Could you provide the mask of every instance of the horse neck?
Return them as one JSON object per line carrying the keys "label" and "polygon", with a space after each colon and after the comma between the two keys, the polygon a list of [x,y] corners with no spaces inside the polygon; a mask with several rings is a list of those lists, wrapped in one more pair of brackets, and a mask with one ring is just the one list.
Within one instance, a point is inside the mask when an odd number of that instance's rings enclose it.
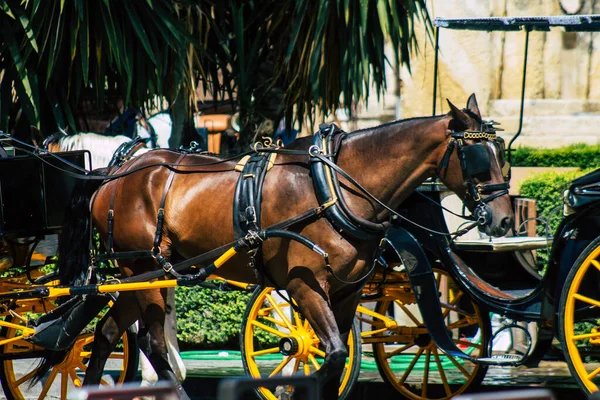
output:
{"label": "horse neck", "polygon": [[395,208],[427,178],[434,175],[438,161],[445,150],[448,139],[446,133],[448,116],[437,116],[399,121],[371,129],[359,131],[351,134],[344,140],[338,160],[338,165],[354,178],[366,189],[372,194],[390,207]]}

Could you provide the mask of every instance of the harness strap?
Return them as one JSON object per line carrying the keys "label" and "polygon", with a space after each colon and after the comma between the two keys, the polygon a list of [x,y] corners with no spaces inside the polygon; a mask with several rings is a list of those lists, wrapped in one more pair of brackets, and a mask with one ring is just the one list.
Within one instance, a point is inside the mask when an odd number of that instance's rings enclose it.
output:
{"label": "harness strap", "polygon": [[[202,264],[223,254],[231,248],[241,249],[249,245],[244,237],[202,254],[180,262],[172,266],[172,272],[181,272],[193,266]],[[270,227],[265,231],[271,231],[278,232],[303,221],[315,218],[321,218],[323,210],[320,208],[316,208],[307,210],[301,214],[278,223]],[[133,258],[143,258],[153,257],[156,255],[151,251],[134,251],[130,252],[120,252],[101,255],[96,258],[99,260]],[[163,269],[150,271],[131,277],[119,280],[123,283],[128,282],[140,282],[158,278],[164,276],[167,272]],[[298,240],[295,236],[292,240]]]}
{"label": "harness strap", "polygon": [[[333,189],[338,201],[340,211],[354,224],[358,227],[366,231],[378,233],[385,231],[389,227],[389,222],[380,223],[372,222],[357,215],[351,211],[344,198],[337,175],[334,171],[330,171]],[[331,154],[330,159],[334,159],[337,155],[343,139],[347,134],[343,132],[336,135],[328,135],[326,149]]]}
{"label": "harness strap", "polygon": [[[114,216],[114,208],[116,193],[118,188],[122,181],[118,181],[114,189],[111,194],[110,203],[109,209],[107,217],[107,232],[106,247],[108,251],[113,252],[113,248]],[[134,163],[131,163],[125,167],[125,172],[127,173]]]}
{"label": "harness strap", "polygon": [[[160,244],[162,240],[163,229],[164,221],[164,215],[165,213],[164,208],[168,192],[173,182],[175,175],[175,170],[171,169],[164,188],[160,203],[159,208],[157,212],[157,223],[153,245],[153,252],[160,252]],[[175,164],[179,165],[188,154],[184,153],[180,155]]]}
{"label": "harness strap", "polygon": [[454,138],[452,138],[449,142],[443,157],[438,168],[438,176],[441,176],[441,172],[444,171],[444,176],[446,175],[450,157],[451,157],[453,151],[456,144],[456,142]]}
{"label": "harness strap", "polygon": [[[336,165],[331,154],[333,137],[343,137],[338,128],[333,125],[322,125],[319,132],[314,135],[313,144],[309,150],[310,160],[310,169],[315,193],[320,205],[325,208],[325,214],[328,220],[336,230],[356,239],[363,240],[371,240],[379,238],[385,229],[382,224],[376,224],[361,218],[352,213],[341,198],[341,192],[334,171],[338,171],[327,166]],[[337,143],[342,143],[340,138]]]}

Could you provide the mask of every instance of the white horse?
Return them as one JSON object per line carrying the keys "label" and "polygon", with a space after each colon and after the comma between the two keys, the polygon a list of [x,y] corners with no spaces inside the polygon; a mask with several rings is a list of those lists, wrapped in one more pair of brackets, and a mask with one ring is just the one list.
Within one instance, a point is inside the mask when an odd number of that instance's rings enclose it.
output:
{"label": "white horse", "polygon": [[[122,135],[108,136],[96,133],[81,133],[70,135],[61,129],[61,132],[50,137],[44,141],[44,145],[49,152],[60,152],[80,150],[88,150],[91,155],[91,166],[86,159],[86,166],[88,170],[107,167],[118,149],[125,143],[133,142],[131,138]],[[160,112],[147,119],[141,118],[136,122],[135,132],[137,136],[146,139],[146,146],[134,152],[131,156],[138,156],[154,148],[168,148],[172,130],[172,120],[168,112]],[[179,381],[185,380],[187,370],[179,353],[177,341],[177,323],[175,315],[174,298],[174,289],[169,289],[167,297],[167,314],[165,322],[165,338],[167,342],[169,362]],[[158,381],[157,375],[144,353],[140,352],[140,365],[142,372],[142,386],[148,386]]]}
{"label": "white horse", "polygon": [[[110,136],[97,133],[87,133],[69,134],[63,130],[50,136],[44,141],[45,148],[51,152],[58,152],[80,150],[88,150],[91,154],[91,165],[86,161],[86,168],[88,170],[106,167],[109,163],[118,148],[125,143],[131,142],[133,139],[123,135]],[[169,142],[172,132],[172,120],[170,116],[167,112],[160,112],[147,119],[140,117],[135,125],[135,136],[146,140],[146,147],[135,152],[134,156],[138,156],[154,148],[169,148]]]}

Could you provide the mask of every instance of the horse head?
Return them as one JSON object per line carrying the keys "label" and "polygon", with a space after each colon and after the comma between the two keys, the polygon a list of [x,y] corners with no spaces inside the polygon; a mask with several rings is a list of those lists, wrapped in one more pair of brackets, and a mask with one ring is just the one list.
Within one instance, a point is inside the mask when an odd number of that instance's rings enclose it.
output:
{"label": "horse head", "polygon": [[51,152],[60,152],[60,139],[68,136],[68,133],[64,130],[59,128],[59,132],[54,133],[45,138],[42,144],[43,148]]}
{"label": "horse head", "polygon": [[504,236],[514,225],[514,212],[508,192],[508,183],[503,172],[504,163],[504,141],[496,135],[493,123],[482,120],[477,101],[473,93],[469,98],[465,109],[460,110],[449,101],[451,118],[448,124],[447,131],[448,142],[438,165],[437,174],[444,184],[461,198],[478,223],[480,230],[491,236]]}

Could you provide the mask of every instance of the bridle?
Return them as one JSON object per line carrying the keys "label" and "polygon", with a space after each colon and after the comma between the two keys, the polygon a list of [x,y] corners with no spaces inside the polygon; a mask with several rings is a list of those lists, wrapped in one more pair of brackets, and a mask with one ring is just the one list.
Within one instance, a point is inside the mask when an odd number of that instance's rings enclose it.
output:
{"label": "bridle", "polygon": [[[491,162],[488,151],[483,143],[465,145],[465,140],[473,140],[501,142],[496,135],[498,129],[494,127],[497,123],[493,121],[481,121],[481,131],[453,131],[449,142],[437,172],[439,177],[446,174],[450,158],[456,148],[463,176],[464,183],[467,188],[467,194],[474,205],[472,215],[480,226],[490,225],[492,216],[491,210],[488,204],[497,198],[509,193],[509,182],[494,184],[475,183],[475,179],[482,181],[490,181]],[[486,198],[481,195],[488,195]]]}

